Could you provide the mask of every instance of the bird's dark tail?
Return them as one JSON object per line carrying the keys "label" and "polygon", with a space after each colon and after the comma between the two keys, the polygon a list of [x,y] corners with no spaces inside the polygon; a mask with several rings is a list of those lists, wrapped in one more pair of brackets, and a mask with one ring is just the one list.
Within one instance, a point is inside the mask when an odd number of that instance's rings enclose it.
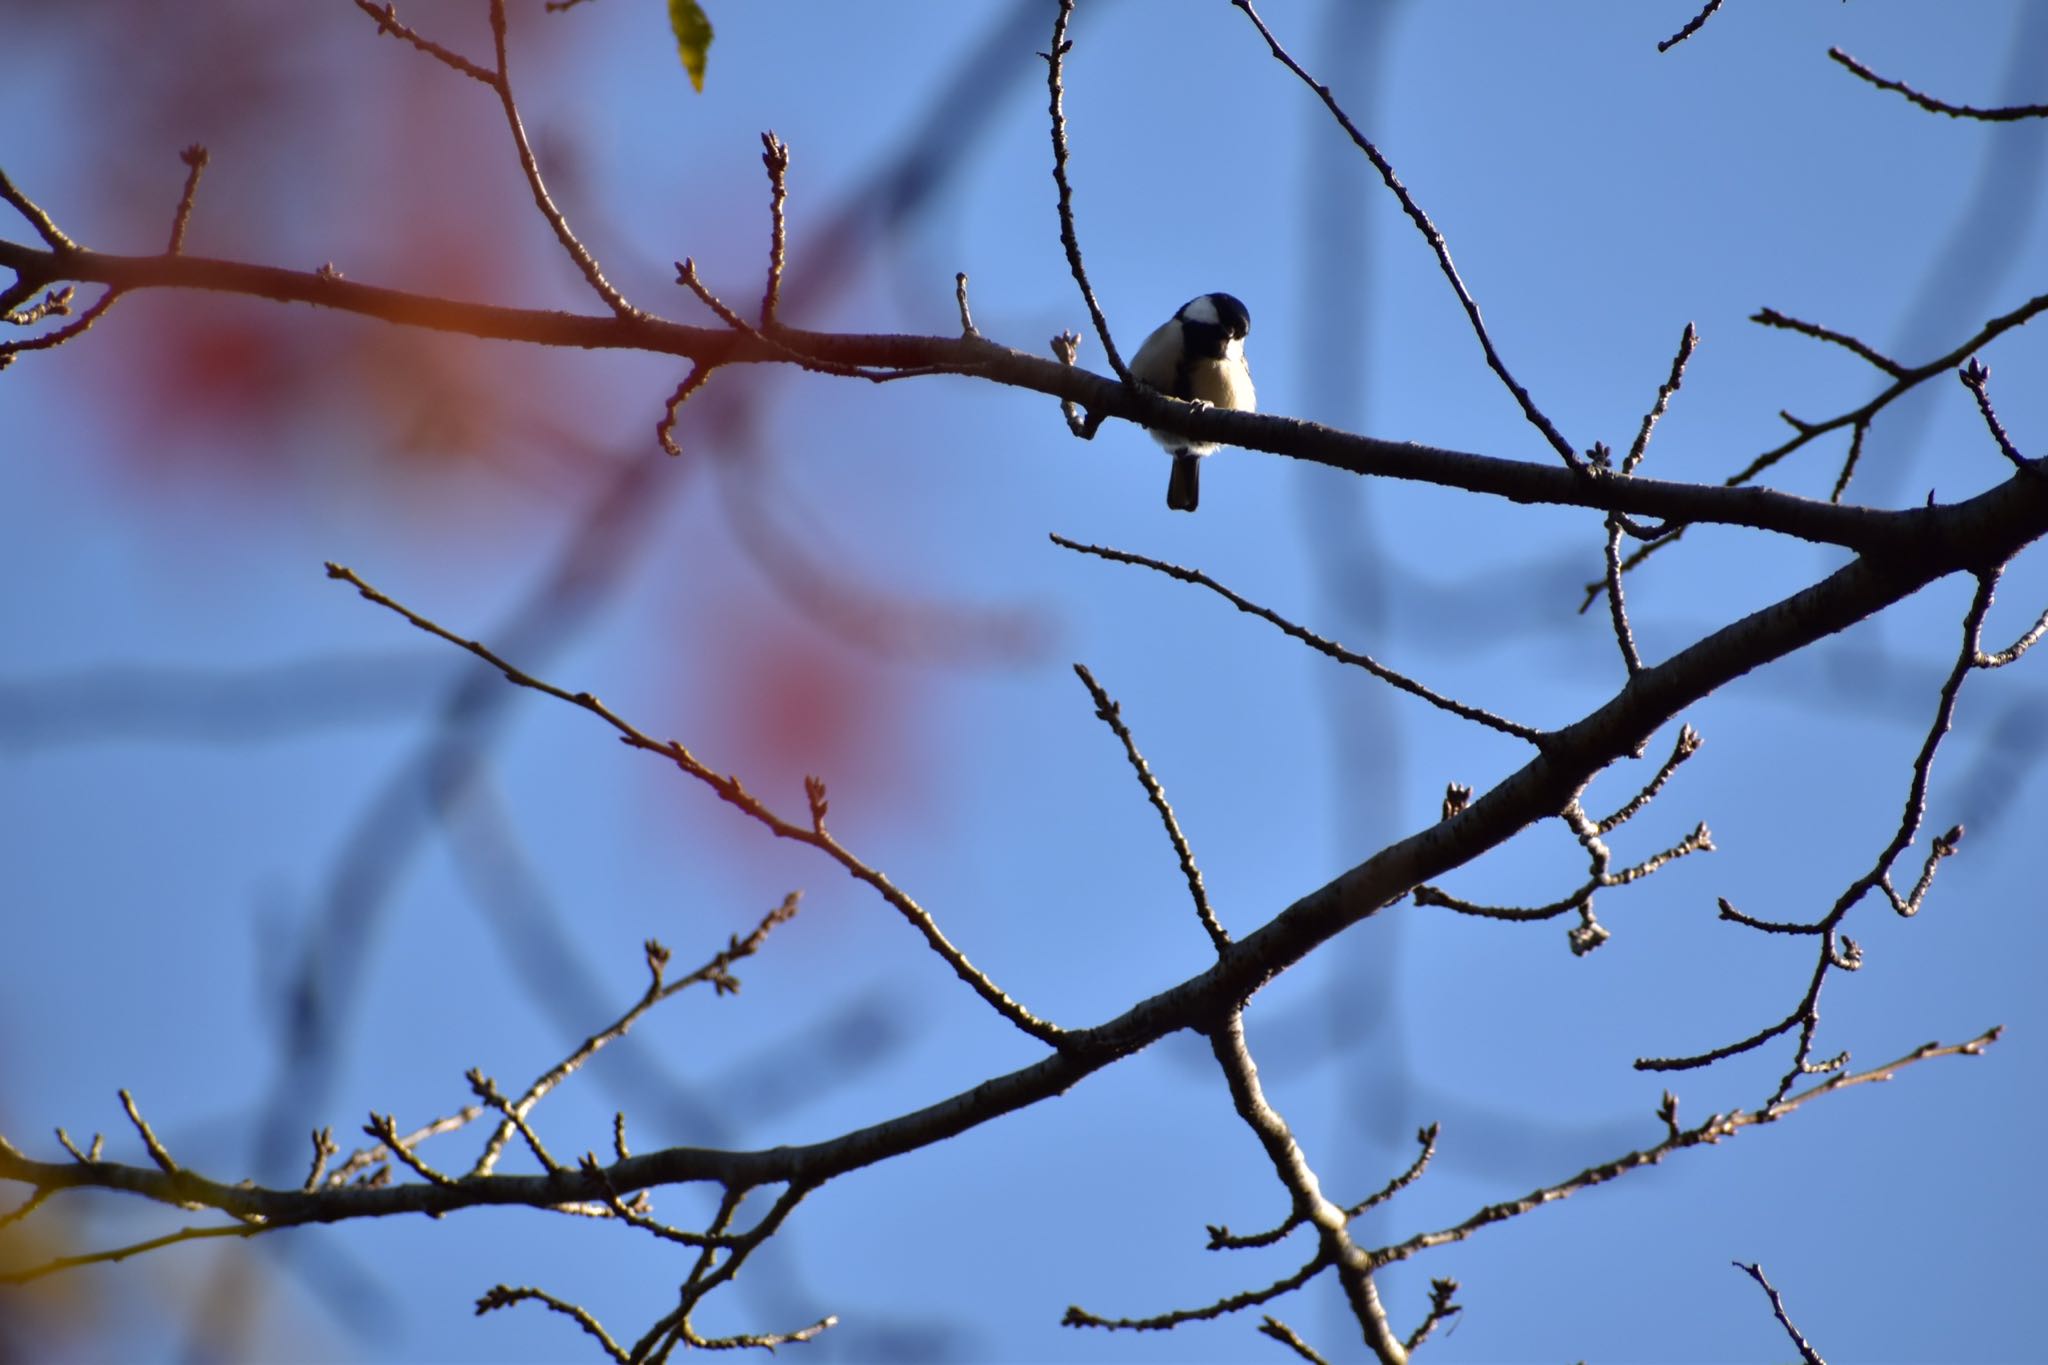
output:
{"label": "bird's dark tail", "polygon": [[1200,457],[1190,454],[1175,453],[1166,499],[1169,509],[1192,512],[1197,509],[1199,498],[1199,483]]}

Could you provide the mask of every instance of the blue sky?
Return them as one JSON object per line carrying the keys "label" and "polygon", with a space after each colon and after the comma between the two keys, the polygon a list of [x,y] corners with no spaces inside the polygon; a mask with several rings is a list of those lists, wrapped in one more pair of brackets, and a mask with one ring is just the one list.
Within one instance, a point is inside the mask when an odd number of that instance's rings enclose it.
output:
{"label": "blue sky", "polygon": [[[1042,1016],[1088,1025],[1202,968],[1208,951],[1155,818],[1068,666],[1083,660],[1115,697],[1180,814],[1224,923],[1241,933],[1436,814],[1445,782],[1493,783],[1525,755],[1306,652],[1198,590],[1053,548],[1049,531],[1183,563],[1456,696],[1547,726],[1593,710],[1623,677],[1604,616],[1574,609],[1600,562],[1599,520],[1226,452],[1209,461],[1196,517],[1164,510],[1165,457],[1124,423],[1076,443],[1050,400],[947,378],[874,386],[779,370],[719,374],[683,415],[684,461],[654,451],[669,363],[416,339],[298,308],[157,296],[124,301],[84,340],[0,376],[0,840],[11,951],[0,956],[0,1132],[46,1156],[55,1124],[143,1160],[113,1097],[127,1086],[176,1155],[216,1178],[302,1179],[305,1130],[391,1111],[408,1128],[464,1104],[469,1066],[520,1087],[639,992],[647,936],[691,967],[798,887],[805,901],[728,998],[680,997],[537,1111],[558,1153],[604,1147],[623,1107],[638,1147],[804,1143],[928,1103],[1037,1056],[842,871],[771,840],[568,707],[518,694],[323,577],[325,559],[694,750],[793,813],[806,770],[830,782],[838,835],[921,900],[973,959]],[[1444,233],[1508,363],[1575,444],[1627,446],[1688,320],[1703,338],[1645,472],[1712,483],[1810,420],[1864,403],[1881,377],[1847,353],[1745,320],[1770,305],[1919,364],[2042,290],[2044,128],[1941,120],[1849,77],[1828,47],[1959,102],[2037,102],[2048,12],[2021,4],[1728,4],[1695,39],[1659,55],[1691,4],[1270,3],[1264,17],[1368,130]],[[1811,959],[1715,919],[1717,896],[1765,919],[1815,917],[1889,837],[1969,593],[1950,581],[1804,656],[1745,677],[1688,715],[1706,746],[1615,845],[1633,861],[1708,823],[1718,848],[1598,902],[1611,942],[1577,960],[1559,923],[1505,927],[1397,905],[1262,992],[1246,1016],[1261,1072],[1335,1199],[1359,1200],[1407,1163],[1420,1124],[1443,1123],[1438,1160],[1364,1235],[1393,1242],[1655,1141],[1666,1080],[1692,1117],[1761,1101],[1789,1062],[1788,1045],[1674,1080],[1629,1065],[1743,1037],[1793,1006]],[[1466,1313],[1424,1359],[1701,1361],[1791,1354],[1739,1260],[1761,1262],[1823,1355],[1870,1360],[2024,1359],[2044,1188],[2028,1139],[2040,1120],[2039,684],[2033,660],[1971,682],[1930,790],[1929,831],[1970,826],[1918,918],[1856,913],[1867,965],[1828,983],[1819,1048],[1865,1065],[2007,1024],[1988,1057],[1926,1065],[1394,1268],[1383,1289],[1405,1331],[1437,1275],[1461,1280]],[[556,193],[615,281],[645,308],[702,321],[671,275],[685,255],[728,300],[758,298],[767,227],[759,132],[792,147],[788,320],[817,328],[950,333],[962,269],[983,332],[1029,351],[1087,320],[1057,242],[1044,104],[1049,5],[719,4],[706,92],[690,93],[653,5],[605,0],[561,16],[514,13],[514,76]],[[0,165],[88,246],[158,250],[191,140],[213,150],[188,248],[473,298],[595,311],[528,201],[491,95],[388,40],[351,7],[221,6],[212,29],[112,0],[89,11],[0,4],[18,79],[0,94]],[[1079,226],[1095,286],[1125,353],[1191,294],[1225,288],[1248,302],[1261,407],[1391,437],[1533,461],[1552,458],[1493,377],[1425,247],[1362,158],[1224,0],[1083,0],[1066,95]],[[1203,1225],[1273,1223],[1285,1201],[1197,1039],[1174,1037],[1045,1105],[824,1188],[701,1323],[708,1332],[842,1319],[804,1353],[834,1360],[1243,1360],[1271,1350],[1252,1315],[1145,1337],[1060,1329],[1065,1306],[1143,1316],[1280,1279],[1306,1252],[1205,1253]],[[195,1248],[84,1272],[27,1301],[23,1340],[48,1359],[562,1360],[585,1348],[573,1325],[532,1308],[471,1316],[492,1283],[539,1284],[636,1336],[688,1267],[650,1239],[580,1220],[497,1211]],[[1826,573],[1832,551],[1725,531],[1693,534],[1630,582],[1636,632],[1653,659]],[[1934,380],[1874,427],[1851,496],[1884,507],[1965,497],[2005,477],[1962,386]],[[1545,827],[1444,882],[1472,900],[1547,901],[1582,873],[1569,837]],[[1994,397],[2023,451],[2048,442],[2040,323],[1990,347]],[[197,1220],[93,1195],[30,1227],[56,1250],[102,1247]],[[1335,1359],[1357,1355],[1332,1285],[1271,1308]],[[2024,559],[2005,580],[1988,635],[2019,635],[2048,597],[2048,571]],[[321,1065],[291,1054],[290,1002],[309,969],[334,1015]],[[1837,436],[1773,470],[1772,486],[1825,497],[1845,449]],[[527,618],[605,490],[620,504],[538,624]],[[480,6],[414,5],[405,16],[480,57]],[[438,720],[467,681],[487,739]],[[1618,806],[1645,774],[1618,768],[1587,804]],[[687,1225],[705,1197],[667,1190],[656,1207]],[[942,108],[920,179],[899,163]]]}

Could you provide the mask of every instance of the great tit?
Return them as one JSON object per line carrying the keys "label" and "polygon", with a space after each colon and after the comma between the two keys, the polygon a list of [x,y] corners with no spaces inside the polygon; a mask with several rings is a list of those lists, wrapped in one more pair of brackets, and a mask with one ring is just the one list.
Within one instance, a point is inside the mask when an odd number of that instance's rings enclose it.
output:
{"label": "great tit", "polygon": [[[1190,300],[1142,343],[1128,368],[1134,379],[1167,395],[1209,406],[1245,411],[1255,410],[1255,393],[1243,346],[1249,327],[1248,309],[1230,293],[1207,293]],[[1214,443],[1193,440],[1155,429],[1150,434],[1174,456],[1166,500],[1170,509],[1193,512],[1199,503],[1199,459],[1220,448]]]}

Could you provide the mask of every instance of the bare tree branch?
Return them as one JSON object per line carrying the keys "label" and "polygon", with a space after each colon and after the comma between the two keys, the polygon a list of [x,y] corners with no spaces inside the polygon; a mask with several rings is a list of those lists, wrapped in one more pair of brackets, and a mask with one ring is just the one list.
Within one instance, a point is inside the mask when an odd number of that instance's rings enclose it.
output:
{"label": "bare tree branch", "polygon": [[1067,171],[1069,157],[1063,103],[1063,64],[1072,44],[1066,36],[1076,0],[1059,0],[1050,51],[1040,54],[1048,63],[1049,112],[1053,155],[1053,174],[1057,188],[1060,237],[1073,278],[1080,291],[1112,371],[1127,385],[1131,383],[1130,375],[1109,330],[1108,322],[1095,296],[1085,270],[1073,214],[1071,188]]}
{"label": "bare tree branch", "polygon": [[849,853],[816,819],[807,826],[783,820],[746,790],[738,778],[714,772],[677,741],[658,742],[620,717],[588,692],[572,693],[523,672],[478,642],[457,635],[378,591],[346,567],[329,563],[329,576],[352,584],[363,597],[399,615],[415,627],[461,647],[499,670],[510,683],[549,695],[590,712],[612,727],[627,745],[665,758],[710,788],[723,801],[747,815],[778,837],[814,847],[840,864],[850,875],[872,887],[924,936],[929,946],[983,999],[1017,1027],[1044,1042],[1056,1043],[1063,1031],[1031,1013],[1000,990],[945,938],[930,914],[879,872]]}
{"label": "bare tree branch", "polygon": [[1483,350],[1488,366],[1512,395],[1527,421],[1543,435],[1566,467],[1583,473],[1583,465],[1574,447],[1537,406],[1525,387],[1510,373],[1487,332],[1479,308],[1452,261],[1445,238],[1397,176],[1391,164],[1356,126],[1335,99],[1328,86],[1316,80],[1286,51],[1260,17],[1249,0],[1232,0],[1233,5],[1243,11],[1267,44],[1273,57],[1284,65],[1315,93],[1351,140],[1366,155],[1431,248],[1441,270],[1456,295]]}
{"label": "bare tree branch", "polygon": [[1193,854],[1162,788],[1137,748],[1131,732],[1121,719],[1120,704],[1110,698],[1085,666],[1077,663],[1074,670],[1088,690],[1095,704],[1097,717],[1105,723],[1122,743],[1127,757],[1150,801],[1159,814],[1180,863],[1198,918],[1220,955],[1228,949],[1231,939],[1213,912]]}
{"label": "bare tree branch", "polygon": [[1769,1299],[1775,1316],[1799,1352],[1804,1365],[1825,1365],[1825,1361],[1796,1328],[1786,1312],[1779,1292],[1771,1285],[1758,1264],[1735,1261],[1734,1265],[1749,1275],[1762,1287]]}
{"label": "bare tree branch", "polygon": [[[326,275],[192,256],[124,256],[95,252],[57,253],[0,240],[0,264],[39,288],[64,281],[107,284],[118,292],[157,288],[198,289],[313,305],[433,330],[561,348],[635,350],[690,359],[710,366],[815,361],[930,374],[968,375],[1073,401],[1093,414],[1363,474],[1433,483],[1515,501],[1619,511],[1664,522],[1736,525],[1863,551],[1900,551],[1923,539],[1923,510],[1889,511],[1841,506],[1757,488],[1718,487],[1644,479],[1599,480],[1529,462],[1355,435],[1294,418],[1189,405],[1067,365],[974,338],[820,333],[780,327],[774,340],[725,328],[694,327],[649,317],[599,317],[478,304],[375,287]],[[2048,308],[2045,296],[1986,328],[1962,353]],[[7,345],[32,350],[47,341],[37,338]],[[1946,358],[1929,373],[1951,367]]]}
{"label": "bare tree branch", "polygon": [[1441,695],[1364,655],[1350,651],[1235,593],[1204,573],[1129,552],[1076,542],[1054,533],[1048,538],[1061,547],[1114,562],[1150,568],[1177,580],[1208,588],[1245,613],[1267,621],[1294,639],[1339,662],[1359,667],[1390,685],[1456,716],[1540,746],[1543,741],[1542,732]]}
{"label": "bare tree branch", "polygon": [[1988,108],[1952,104],[1927,95],[1904,83],[1880,76],[1839,48],[1830,48],[1827,54],[1830,58],[1860,78],[1881,89],[1897,92],[1914,104],[1927,111],[1952,117],[1988,121],[2012,121],[2048,117],[2048,104],[2025,105]]}
{"label": "bare tree branch", "polygon": [[1657,44],[1657,50],[1661,53],[1669,50],[1697,33],[1721,6],[1724,0],[1707,0],[1706,4],[1678,31]]}
{"label": "bare tree branch", "polygon": [[1952,1045],[1929,1043],[1888,1064],[1860,1073],[1835,1075],[1823,1083],[1752,1110],[1713,1115],[1695,1127],[1680,1129],[1676,1123],[1676,1104],[1668,1094],[1661,1114],[1670,1132],[1663,1142],[1591,1167],[1563,1181],[1534,1190],[1516,1200],[1491,1205],[1454,1227],[1413,1237],[1372,1253],[1375,1266],[1411,1258],[1423,1251],[1466,1239],[1480,1228],[1523,1215],[1584,1190],[1660,1162],[1673,1153],[1700,1145],[1712,1145],[1733,1137],[1745,1129],[1783,1119],[1815,1099],[1854,1086],[1890,1080],[1903,1067],[1938,1057],[1980,1055],[2003,1031],[1997,1026],[1966,1042]]}

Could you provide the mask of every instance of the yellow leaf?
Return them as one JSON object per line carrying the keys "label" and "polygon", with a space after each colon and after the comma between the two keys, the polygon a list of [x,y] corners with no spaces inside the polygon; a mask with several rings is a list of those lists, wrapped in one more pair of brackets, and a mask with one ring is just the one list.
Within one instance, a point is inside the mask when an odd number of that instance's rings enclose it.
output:
{"label": "yellow leaf", "polygon": [[713,38],[712,25],[697,0],[669,0],[668,9],[671,28],[677,43],[679,55],[695,91],[702,92],[709,48]]}

